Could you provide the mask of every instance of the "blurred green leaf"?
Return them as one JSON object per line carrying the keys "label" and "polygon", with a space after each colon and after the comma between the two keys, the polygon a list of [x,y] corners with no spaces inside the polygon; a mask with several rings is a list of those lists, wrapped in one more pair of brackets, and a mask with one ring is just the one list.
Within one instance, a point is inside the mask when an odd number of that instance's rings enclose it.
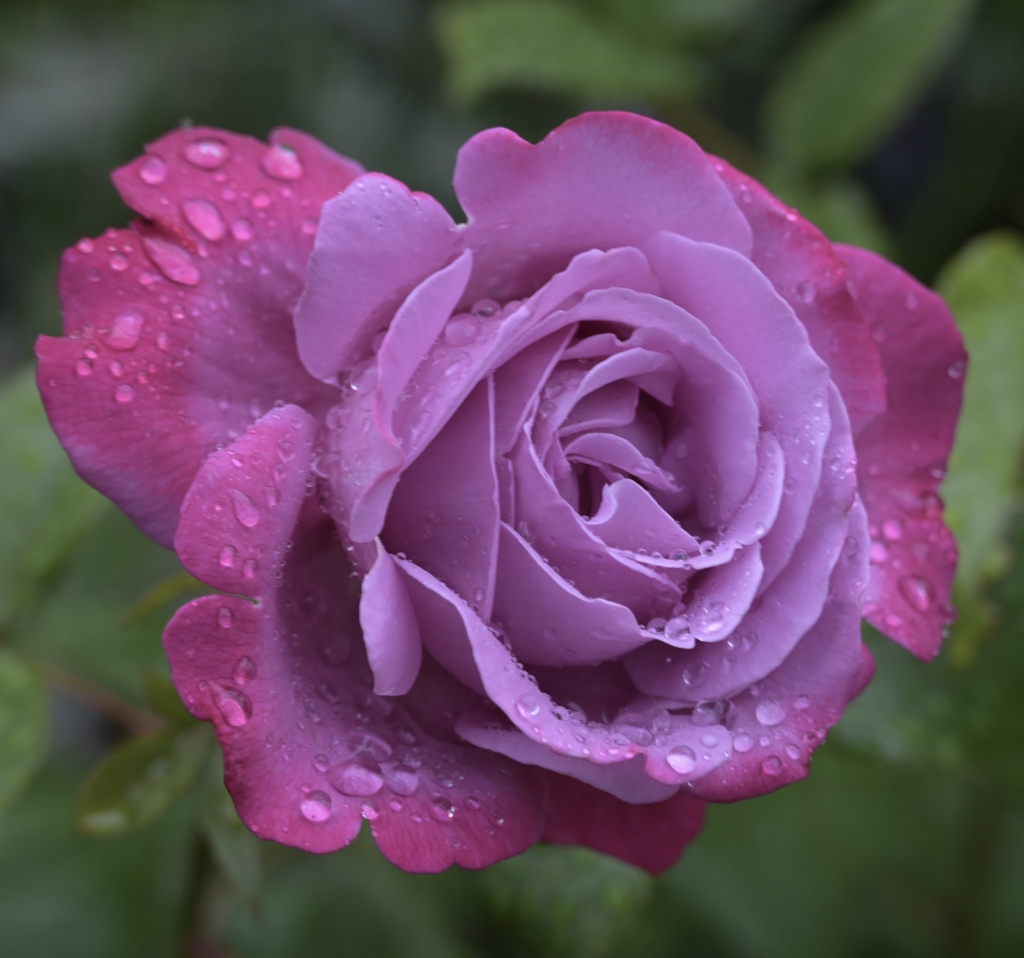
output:
{"label": "blurred green leaf", "polygon": [[33,370],[25,369],[0,388],[0,447],[4,454],[4,467],[0,472],[0,580],[5,584],[0,593],[0,628],[8,627],[16,618],[29,612],[39,602],[58,564],[67,557],[94,526],[107,502],[77,477],[49,425],[36,388]]}
{"label": "blurred green leaf", "polygon": [[224,932],[225,942],[244,958],[279,958],[284,955],[327,953],[330,945],[348,955],[400,955],[404,958],[469,958],[482,953],[467,941],[483,917],[476,876],[456,869],[437,875],[409,875],[392,866],[378,851],[366,830],[351,846],[331,855],[313,856],[272,847],[281,860],[275,868],[269,867],[254,908],[244,904],[236,908]]}
{"label": "blurred green leaf", "polygon": [[193,724],[194,719],[185,706],[168,674],[147,669],[143,673],[142,679],[146,701],[160,715],[172,722],[179,725]]}
{"label": "blurred green leaf", "polygon": [[46,693],[36,672],[10,652],[0,650],[0,810],[11,803],[27,783],[42,761],[46,750],[47,708]]}
{"label": "blurred green leaf", "polygon": [[511,87],[585,98],[682,97],[694,90],[697,78],[694,63],[666,47],[640,43],[627,35],[615,23],[602,22],[564,0],[459,0],[441,5],[436,20],[439,40],[448,65],[448,87],[457,101],[470,104],[493,90]]}
{"label": "blurred green leaf", "polygon": [[125,625],[131,625],[158,610],[170,602],[182,602],[209,591],[209,588],[185,571],[177,571],[161,579],[145,592],[125,615],[123,621]]}
{"label": "blurred green leaf", "polygon": [[219,774],[217,779],[207,791],[200,814],[200,821],[202,829],[215,861],[237,891],[240,898],[247,899],[255,894],[262,880],[261,843],[245,826],[239,817]]}
{"label": "blurred green leaf", "polygon": [[945,297],[963,334],[970,358],[962,413],[948,475],[943,490],[949,523],[956,535],[960,552],[955,598],[964,618],[954,629],[954,641],[960,653],[967,655],[993,617],[981,596],[983,583],[1006,570],[1009,554],[1005,538],[1010,516],[1021,504],[1020,470],[1024,451],[1024,376],[1024,242],[1017,234],[990,233],[972,242],[947,266],[937,282],[938,291]]}
{"label": "blurred green leaf", "polygon": [[181,569],[175,556],[147,539],[118,510],[107,510],[74,558],[60,583],[31,619],[24,621],[12,637],[12,643],[36,659],[45,659],[63,669],[138,702],[143,700],[142,676],[148,670],[161,674],[166,672],[166,659],[158,637],[177,603],[173,600],[147,612],[146,616],[125,624],[126,615],[155,583]]}
{"label": "blurred green leaf", "polygon": [[669,35],[688,48],[697,48],[721,42],[740,28],[759,6],[763,5],[767,0],[716,0],[710,3],[706,0],[598,0],[598,5],[607,11],[609,17],[629,27],[635,35],[659,38]]}
{"label": "blurred green leaf", "polygon": [[78,783],[67,773],[70,763],[52,762],[32,783],[22,799],[0,818],[0,953],[7,958],[173,958],[179,954],[187,869],[192,851],[190,810],[180,806],[151,829],[100,842],[75,831],[73,802]]}
{"label": "blurred green leaf", "polygon": [[210,739],[207,727],[171,727],[146,736],[133,739],[115,749],[88,781],[82,795],[79,817],[80,827],[89,834],[98,835],[118,834],[145,826],[166,812],[193,784],[209,751]]}
{"label": "blurred green leaf", "polygon": [[960,37],[974,4],[973,0],[846,0],[835,13],[808,29],[776,80],[766,104],[765,125],[771,151],[810,170],[854,165],[875,145],[916,101]]}
{"label": "blurred green leaf", "polygon": [[555,847],[537,847],[525,855],[495,865],[484,874],[484,885],[499,920],[510,934],[521,939],[529,954],[566,958],[598,958],[615,953],[616,947],[637,922],[650,902],[654,882],[648,874],[617,860],[586,849]]}

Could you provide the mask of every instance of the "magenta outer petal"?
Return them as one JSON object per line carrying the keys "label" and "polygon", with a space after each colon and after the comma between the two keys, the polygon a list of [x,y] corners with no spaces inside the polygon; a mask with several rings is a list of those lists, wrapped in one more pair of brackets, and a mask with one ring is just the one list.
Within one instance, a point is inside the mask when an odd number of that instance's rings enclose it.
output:
{"label": "magenta outer petal", "polygon": [[[425,667],[407,697],[382,699],[371,692],[375,680],[360,646],[357,590],[350,588],[346,553],[306,487],[312,460],[313,421],[299,409],[287,407],[264,418],[233,445],[209,457],[186,500],[176,544],[191,571],[224,586],[241,584],[257,603],[235,596],[205,596],[183,607],[168,626],[164,639],[176,685],[193,715],[214,722],[225,755],[225,779],[244,821],[259,836],[321,853],[350,843],[366,818],[384,854],[407,871],[436,871],[454,864],[476,869],[522,851],[540,839],[544,783],[539,773],[459,742],[441,708],[460,709],[466,694]],[[261,561],[246,580],[247,552],[252,547]],[[224,571],[226,559],[242,568],[240,582]],[[260,496],[274,484],[273,504],[260,505]]]}
{"label": "magenta outer petal", "polygon": [[865,250],[839,246],[839,253],[850,271],[853,294],[868,320],[882,357],[888,385],[888,409],[857,437],[860,485],[873,539],[871,579],[865,594],[864,612],[870,623],[923,659],[933,658],[939,650],[944,626],[952,619],[950,595],[957,554],[953,537],[942,521],[942,503],[937,491],[947,465],[961,402],[966,359],[962,338],[942,300],[894,265]]}
{"label": "magenta outer petal", "polygon": [[507,129],[491,129],[475,136],[460,150],[455,173],[455,189],[469,222],[460,236],[463,247],[475,250],[477,265],[469,296],[489,296],[501,299],[518,297],[537,288],[582,251],[635,245],[660,229],[749,252],[750,229],[704,153],[690,138],[656,121],[625,113],[592,113],[568,121],[534,146]]}
{"label": "magenta outer petal", "polygon": [[700,832],[704,820],[705,804],[681,794],[654,804],[636,805],[626,803],[574,779],[549,773],[547,811],[543,840],[554,843],[585,845],[659,875],[675,864],[685,848]]}
{"label": "magenta outer petal", "polygon": [[295,402],[313,412],[324,410],[331,394],[307,376],[298,360],[289,316],[300,293],[321,203],[351,181],[362,169],[303,134],[278,130],[271,139],[291,145],[286,170],[301,176],[283,181],[270,174],[281,151],[248,137],[200,127],[175,131],[147,147],[146,155],[117,171],[113,179],[128,204],[147,218],[127,230],[111,231],[94,241],[84,240],[65,254],[59,279],[66,338],[38,340],[39,385],[52,423],[80,474],[121,506],[145,532],[167,546],[172,541],[182,499],[206,456],[280,401]]}
{"label": "magenta outer petal", "polygon": [[812,751],[822,742],[828,729],[838,721],[849,702],[860,692],[869,674],[870,658],[864,655],[860,629],[860,596],[867,577],[868,547],[863,509],[858,503],[851,512],[850,535],[830,579],[831,596],[816,624],[806,633],[787,659],[764,679],[750,685],[731,699],[729,726],[732,733],[733,757],[694,783],[691,796],[710,801],[736,801],[768,792],[806,776]]}
{"label": "magenta outer petal", "polygon": [[324,204],[320,225],[307,274],[306,285],[295,316],[299,352],[310,374],[322,380],[335,381],[338,375],[369,355],[373,338],[386,327],[398,306],[413,288],[453,258],[455,250],[455,224],[436,200],[424,194],[414,193],[398,181],[373,172],[360,178],[339,196]]}
{"label": "magenta outer petal", "polygon": [[848,272],[828,238],[795,211],[785,206],[759,183],[717,159],[714,166],[753,230],[753,246],[750,257],[797,314],[816,352],[829,364],[832,377],[843,396],[855,433],[885,409],[885,373],[869,327],[847,286]]}

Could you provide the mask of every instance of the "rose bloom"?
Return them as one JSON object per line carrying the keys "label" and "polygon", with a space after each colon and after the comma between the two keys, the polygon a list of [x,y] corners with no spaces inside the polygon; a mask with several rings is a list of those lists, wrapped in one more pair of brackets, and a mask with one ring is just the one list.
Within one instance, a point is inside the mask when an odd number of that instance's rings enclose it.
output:
{"label": "rose bloom", "polygon": [[966,360],[961,340],[942,301],[898,268],[868,251],[835,245],[759,185],[664,124],[622,112],[575,118],[533,146],[504,128],[477,134],[459,152],[454,185],[468,222],[458,225],[438,202],[288,129],[273,134],[271,145],[206,127],[175,130],[113,176],[139,221],[67,251],[60,276],[66,335],[39,340],[39,383],[50,418],[78,471],[217,592],[178,611],[163,636],[175,682],[192,715],[212,722],[223,747],[226,783],[246,824],[259,836],[322,853],[348,845],[366,819],[384,855],[407,871],[484,866],[543,841],[586,844],[656,872],[669,867],[700,828],[705,803],[750,798],[805,776],[813,751],[873,673],[861,636],[861,616],[924,659],[935,656],[947,621],[955,552],[936,491],[950,451]]}

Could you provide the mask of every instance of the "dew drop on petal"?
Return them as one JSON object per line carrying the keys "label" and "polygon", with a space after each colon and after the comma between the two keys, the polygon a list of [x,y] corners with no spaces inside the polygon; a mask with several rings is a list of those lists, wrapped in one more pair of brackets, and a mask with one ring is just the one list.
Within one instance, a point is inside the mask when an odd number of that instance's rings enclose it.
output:
{"label": "dew drop on petal", "polygon": [[666,762],[672,770],[679,774],[688,774],[696,768],[697,763],[694,751],[689,746],[682,745],[675,747],[669,751],[666,757]]}
{"label": "dew drop on petal", "polygon": [[948,377],[958,380],[963,378],[966,368],[966,361],[961,359],[954,362],[948,367],[947,371]]}
{"label": "dew drop on petal", "polygon": [[206,239],[213,242],[221,240],[226,233],[227,227],[217,207],[208,201],[201,199],[186,200],[182,205],[182,211],[186,220],[193,229]]}
{"label": "dew drop on petal", "polygon": [[86,358],[82,358],[77,361],[75,365],[75,372],[80,377],[87,377],[91,375],[93,371],[93,364],[91,360]]}
{"label": "dew drop on petal", "polygon": [[469,345],[476,340],[480,331],[479,321],[473,316],[469,314],[460,314],[453,317],[445,326],[443,335],[445,340],[449,345],[459,347]]}
{"label": "dew drop on petal", "polygon": [[454,804],[446,799],[442,798],[435,798],[431,804],[431,813],[436,820],[444,822],[452,820],[455,816],[456,812],[456,808]]}
{"label": "dew drop on petal", "polygon": [[247,219],[242,218],[234,222],[231,227],[232,234],[237,240],[246,242],[252,239],[254,232],[252,223]]}
{"label": "dew drop on petal", "polygon": [[541,709],[541,702],[537,696],[528,694],[520,697],[516,703],[516,711],[524,718],[529,718],[534,717],[540,713]]}
{"label": "dew drop on petal", "polygon": [[134,390],[132,386],[124,384],[117,387],[114,394],[115,401],[122,404],[130,402],[134,397]]}
{"label": "dew drop on petal", "polygon": [[180,247],[167,241],[146,236],[142,241],[145,250],[151,261],[167,279],[178,284],[188,286],[197,286],[202,278],[199,270],[192,262],[190,254]]}
{"label": "dew drop on petal", "polygon": [[232,679],[235,684],[241,686],[245,685],[256,677],[257,673],[257,666],[255,661],[249,656],[243,656],[236,662],[232,672]]}
{"label": "dew drop on petal", "polygon": [[332,772],[329,779],[332,786],[341,793],[351,796],[368,796],[373,795],[380,791],[384,783],[384,779],[379,769],[376,765],[357,760],[353,760],[343,764]]}
{"label": "dew drop on petal", "polygon": [[267,175],[280,180],[295,180],[301,178],[304,174],[304,169],[298,156],[294,150],[286,146],[278,144],[271,147],[264,156],[261,162],[262,169]]}
{"label": "dew drop on petal", "polygon": [[212,682],[210,686],[212,701],[229,726],[236,727],[241,727],[247,724],[251,717],[253,709],[248,696],[238,690],[222,687]]}
{"label": "dew drop on petal", "polygon": [[932,589],[929,583],[922,578],[915,576],[905,576],[900,581],[899,586],[901,594],[913,608],[922,613],[926,612],[931,608],[933,601]]}
{"label": "dew drop on petal", "polygon": [[184,149],[183,154],[186,160],[195,167],[206,170],[215,170],[224,165],[230,157],[230,147],[220,139],[208,138],[189,143]]}
{"label": "dew drop on petal", "polygon": [[165,180],[167,173],[167,166],[163,159],[157,156],[151,155],[146,157],[138,167],[138,174],[140,179],[148,185],[155,186],[160,184]]}
{"label": "dew drop on petal", "polygon": [[764,774],[771,776],[776,776],[782,771],[782,764],[780,759],[775,756],[771,756],[763,761],[761,765],[761,769]]}
{"label": "dew drop on petal", "polygon": [[220,566],[224,568],[234,568],[239,557],[237,549],[231,545],[225,545],[220,551],[218,559]]}
{"label": "dew drop on petal", "polygon": [[754,742],[752,737],[744,733],[741,733],[734,736],[733,741],[733,747],[736,752],[741,753],[749,752],[753,748]]}
{"label": "dew drop on petal", "polygon": [[404,763],[399,763],[392,765],[386,766],[384,770],[386,785],[396,795],[407,796],[412,794],[417,790],[419,783],[419,776],[417,771],[411,766]]}
{"label": "dew drop on petal", "polygon": [[217,619],[218,625],[222,628],[228,629],[232,627],[234,623],[234,615],[230,608],[224,606],[220,606],[217,612]]}
{"label": "dew drop on petal", "polygon": [[113,320],[110,333],[106,338],[106,343],[110,348],[121,351],[129,351],[135,348],[139,341],[144,323],[144,319],[141,313],[134,309],[124,309],[116,314]]}
{"label": "dew drop on petal", "polygon": [[326,793],[318,790],[309,793],[302,801],[300,805],[301,814],[310,822],[319,823],[327,820],[332,815],[332,800]]}
{"label": "dew drop on petal", "polygon": [[260,521],[261,517],[259,509],[248,495],[240,490],[232,488],[228,490],[232,500],[233,511],[238,522],[245,528],[254,528]]}
{"label": "dew drop on petal", "polygon": [[769,698],[761,701],[757,706],[755,712],[757,720],[764,726],[773,726],[782,722],[785,717],[785,709],[778,700]]}

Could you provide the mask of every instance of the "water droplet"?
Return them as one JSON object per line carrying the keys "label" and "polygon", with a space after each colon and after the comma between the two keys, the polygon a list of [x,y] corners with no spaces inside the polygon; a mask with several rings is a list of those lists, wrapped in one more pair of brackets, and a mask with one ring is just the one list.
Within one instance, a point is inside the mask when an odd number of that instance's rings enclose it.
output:
{"label": "water droplet", "polygon": [[219,626],[226,629],[231,628],[234,622],[234,615],[230,608],[224,606],[220,606],[217,612],[217,621]]}
{"label": "water droplet", "polygon": [[778,700],[769,698],[761,701],[756,707],[755,714],[758,721],[765,726],[773,726],[781,723],[784,719],[786,714],[785,709]]}
{"label": "water droplet", "polygon": [[114,394],[115,401],[119,403],[129,403],[134,397],[134,390],[132,386],[124,384],[117,387]]}
{"label": "water droplet", "polygon": [[745,753],[750,751],[753,747],[754,743],[753,739],[749,734],[741,733],[734,736],[733,743],[734,750],[739,753]]}
{"label": "water droplet", "polygon": [[224,165],[230,157],[230,147],[220,139],[209,138],[191,142],[184,148],[183,155],[190,164],[204,170],[215,170]]}
{"label": "water droplet", "polygon": [[368,796],[376,794],[383,787],[384,779],[376,763],[371,764],[360,760],[352,760],[341,765],[332,771],[329,780],[331,785],[341,793],[352,796]]}
{"label": "water droplet", "polygon": [[782,768],[781,760],[778,757],[772,756],[762,762],[761,769],[764,774],[771,776],[776,776],[781,772]]}
{"label": "water droplet", "polygon": [[806,710],[810,705],[810,698],[805,695],[799,695],[794,701],[794,708],[799,711]]}
{"label": "water droplet", "polygon": [[963,378],[966,368],[966,361],[962,359],[954,362],[948,367],[947,371],[948,377],[958,380]]}
{"label": "water droplet", "polygon": [[666,762],[672,770],[679,774],[688,774],[696,768],[697,762],[694,750],[687,746],[683,745],[675,747],[669,751],[666,757]]}
{"label": "water droplet", "polygon": [[215,683],[210,683],[211,696],[214,704],[223,717],[227,724],[233,727],[241,727],[247,724],[252,714],[252,705],[248,697],[243,693],[234,689],[221,687]]}
{"label": "water droplet", "polygon": [[449,345],[460,347],[473,343],[478,337],[480,330],[480,323],[472,314],[457,314],[447,323],[444,329],[444,339]]}
{"label": "water droplet", "polygon": [[219,564],[224,568],[234,568],[238,558],[238,551],[231,545],[225,545],[219,553]]}
{"label": "water droplet", "polygon": [[795,761],[800,760],[802,753],[799,747],[794,744],[788,744],[785,748],[785,752],[789,758]]}
{"label": "water droplet", "polygon": [[86,377],[91,375],[93,371],[93,364],[91,360],[84,358],[78,360],[75,365],[75,372],[80,377]]}
{"label": "water droplet", "polygon": [[431,813],[436,820],[444,822],[452,820],[456,813],[456,808],[454,804],[446,799],[440,797],[433,800],[431,804]]}
{"label": "water droplet", "polygon": [[913,608],[922,613],[929,611],[933,602],[932,590],[930,584],[922,578],[915,576],[905,576],[900,581],[899,585],[901,594]]}
{"label": "water droplet", "polygon": [[293,149],[284,145],[278,144],[271,147],[264,156],[261,162],[262,168],[267,175],[280,180],[296,180],[303,176],[304,170],[299,157]]}
{"label": "water droplet", "polygon": [[309,821],[315,823],[326,821],[332,815],[332,802],[330,797],[322,791],[312,791],[302,801],[300,805],[301,814]]}
{"label": "water droplet", "polygon": [[246,528],[252,528],[259,524],[261,518],[260,511],[251,498],[239,489],[232,488],[227,491],[231,497],[234,514],[238,522]]}
{"label": "water droplet", "polygon": [[883,522],[881,526],[883,537],[890,541],[897,541],[903,538],[903,523],[898,519],[888,519]]}
{"label": "water droplet", "polygon": [[110,268],[116,272],[123,272],[128,269],[129,263],[127,257],[119,253],[115,253],[110,257],[109,264]]}
{"label": "water droplet", "polygon": [[251,240],[254,234],[254,229],[252,223],[248,220],[243,218],[236,221],[232,224],[231,229],[232,234],[237,240],[245,242]]}
{"label": "water droplet", "polygon": [[133,309],[124,309],[115,316],[112,324],[110,333],[106,338],[106,343],[110,348],[121,351],[130,351],[136,347],[140,339],[144,318],[141,313]]}
{"label": "water droplet", "polygon": [[360,810],[362,817],[369,821],[374,821],[379,817],[380,813],[379,808],[372,802],[369,801],[362,803]]}
{"label": "water droplet", "polygon": [[312,236],[316,234],[318,227],[318,220],[313,217],[305,217],[301,223],[301,230],[305,235]]}
{"label": "water droplet", "polygon": [[527,694],[518,699],[515,706],[518,713],[524,718],[529,718],[537,716],[541,710],[541,701],[536,695]]}
{"label": "water droplet", "polygon": [[267,208],[270,204],[272,199],[269,193],[263,190],[258,190],[252,195],[251,202],[254,208],[262,210]]}
{"label": "water droplet", "polygon": [[385,766],[385,780],[388,788],[397,795],[408,796],[415,792],[419,784],[419,776],[417,771],[410,765],[404,763]]}
{"label": "water droplet", "polygon": [[185,219],[193,229],[206,239],[213,242],[221,240],[226,233],[227,227],[217,207],[208,201],[200,199],[186,200],[182,205],[182,209]]}
{"label": "water droplet", "polygon": [[479,800],[473,796],[470,796],[466,798],[465,804],[467,808],[473,811],[477,811],[481,808],[481,804]]}
{"label": "water droplet", "polygon": [[248,558],[243,562],[242,569],[243,578],[252,579],[258,570],[259,565],[256,559],[252,558]]}
{"label": "water droplet", "polygon": [[873,540],[871,544],[869,554],[871,562],[875,564],[882,564],[888,561],[889,555],[888,549],[884,543],[878,540]]}
{"label": "water droplet", "polygon": [[170,242],[146,236],[142,242],[147,254],[153,263],[168,280],[185,286],[197,286],[201,278],[200,272],[192,262],[191,256],[182,248]]}
{"label": "water droplet", "polygon": [[475,302],[471,308],[471,312],[478,317],[483,318],[489,318],[495,315],[501,308],[499,303],[492,299],[485,298]]}
{"label": "water droplet", "polygon": [[232,679],[235,684],[242,686],[255,679],[257,672],[257,666],[255,661],[250,657],[244,656],[236,662],[232,672]]}
{"label": "water droplet", "polygon": [[809,305],[815,301],[817,294],[817,287],[812,281],[805,281],[798,284],[796,288],[797,295],[801,302]]}
{"label": "water droplet", "polygon": [[124,366],[122,362],[118,360],[114,360],[109,364],[108,369],[112,377],[117,378],[122,378],[124,374]]}
{"label": "water droplet", "polygon": [[350,735],[346,743],[354,754],[362,754],[378,762],[385,760],[392,754],[392,747],[384,738],[367,731]]}
{"label": "water droplet", "polygon": [[158,185],[165,180],[167,173],[167,167],[165,162],[160,157],[151,155],[146,157],[138,167],[138,174],[140,179],[145,183],[152,186]]}

